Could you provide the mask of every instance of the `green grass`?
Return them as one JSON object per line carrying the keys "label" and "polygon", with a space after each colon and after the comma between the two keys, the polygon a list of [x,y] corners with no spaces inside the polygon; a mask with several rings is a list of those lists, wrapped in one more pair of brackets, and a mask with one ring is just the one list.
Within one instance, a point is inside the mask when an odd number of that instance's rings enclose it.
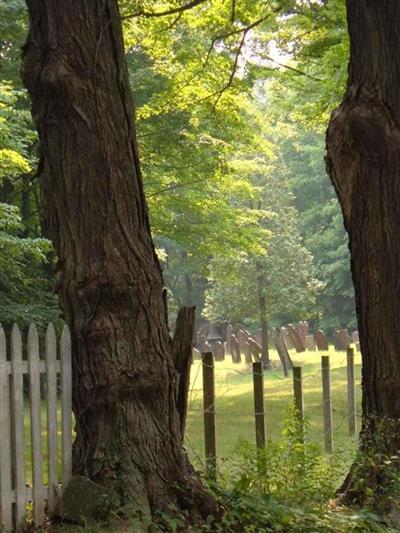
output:
{"label": "green grass", "polygon": [[[229,356],[225,361],[215,362],[216,414],[217,438],[217,454],[220,465],[231,457],[241,440],[255,443],[255,438],[252,373],[247,363],[233,364]],[[298,354],[291,351],[294,364],[303,366],[303,381],[305,416],[308,422],[306,441],[320,445],[323,450],[324,442],[322,399],[321,356],[327,352],[306,352]],[[348,453],[350,462],[351,452],[356,449],[358,435],[351,438],[348,434],[347,409],[347,385],[346,352],[335,352],[332,346],[329,351],[331,372],[331,391],[333,411],[334,445],[335,449]],[[293,397],[293,387],[292,374],[285,378],[281,369],[264,372],[267,439],[275,441],[280,439]],[[204,448],[201,362],[196,360],[192,366],[186,434],[186,444],[189,454],[196,465],[201,467],[204,463]],[[360,386],[361,357],[357,352],[355,357],[357,413],[359,426],[361,393]],[[278,361],[277,353],[271,352],[271,360]]]}
{"label": "green grass", "polygon": [[[225,361],[215,362],[217,446],[218,461],[223,463],[230,458],[243,440],[255,443],[252,372],[247,363],[233,364],[229,356]],[[303,381],[305,413],[308,424],[306,440],[324,447],[322,403],[322,389],[320,363],[322,352],[306,352],[299,354],[291,352],[293,363],[303,365]],[[347,391],[346,358],[345,352],[336,352],[331,348],[329,352],[331,368],[331,386],[333,410],[334,443],[335,449],[351,453],[356,447],[357,437],[348,437],[347,418]],[[284,377],[281,369],[264,372],[267,439],[275,441],[280,439],[292,400],[293,390],[291,372],[288,378]],[[192,460],[198,468],[204,468],[204,441],[201,361],[195,360],[191,370],[191,380],[185,444]],[[25,422],[26,448],[25,461],[28,483],[31,479],[31,464],[29,406],[25,400]],[[42,411],[42,433],[44,481],[47,482],[46,406],[43,402]],[[361,392],[360,387],[360,354],[355,354],[358,414],[359,422]],[[58,431],[59,465],[61,461],[61,435]],[[276,364],[278,360],[276,352],[271,352],[271,358]],[[60,405],[57,413],[60,421]]]}

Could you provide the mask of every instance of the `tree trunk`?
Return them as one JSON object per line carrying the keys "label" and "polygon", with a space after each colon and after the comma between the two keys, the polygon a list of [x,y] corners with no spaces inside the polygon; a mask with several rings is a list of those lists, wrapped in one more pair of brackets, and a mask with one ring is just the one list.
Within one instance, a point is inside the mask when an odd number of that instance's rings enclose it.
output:
{"label": "tree trunk", "polygon": [[261,360],[263,364],[263,368],[267,369],[271,368],[271,364],[269,354],[269,344],[268,325],[267,318],[266,299],[263,293],[264,279],[261,273],[258,278],[258,294],[259,310],[261,333]]}
{"label": "tree trunk", "polygon": [[[400,300],[399,296],[400,246],[399,236],[400,224],[400,57],[397,52],[400,22],[400,3],[396,0],[347,0],[348,27],[351,45],[348,86],[342,104],[332,115],[327,135],[327,167],[341,204],[346,228],[348,232],[363,364],[362,391],[363,423],[361,437],[361,451],[391,456],[400,448]],[[363,498],[361,492],[357,487],[357,465],[354,466],[344,486],[347,501]],[[374,489],[383,481],[379,479],[382,472],[379,468],[363,477]]]}
{"label": "tree trunk", "polygon": [[173,505],[187,509],[192,517],[205,516],[214,510],[214,503],[204,492],[182,449],[179,415],[175,404],[177,375],[173,365],[171,343],[166,322],[162,275],[152,242],[135,141],[133,109],[128,79],[117,0],[80,1],[27,0],[30,18],[30,33],[24,49],[23,78],[32,100],[32,111],[40,136],[43,164],[43,193],[49,229],[58,257],[58,291],[65,318],[71,330],[73,347],[73,406],[76,419],[76,439],[73,453],[74,471],[110,488],[118,495],[118,505],[146,514]]}

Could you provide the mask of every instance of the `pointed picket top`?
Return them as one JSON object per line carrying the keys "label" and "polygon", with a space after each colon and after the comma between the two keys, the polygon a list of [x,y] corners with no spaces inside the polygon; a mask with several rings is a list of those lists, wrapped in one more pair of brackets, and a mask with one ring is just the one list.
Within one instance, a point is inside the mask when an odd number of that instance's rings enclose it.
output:
{"label": "pointed picket top", "polygon": [[17,323],[14,323],[12,330],[11,337],[11,357],[13,361],[22,359],[22,342],[21,333],[19,327]]}
{"label": "pointed picket top", "polygon": [[61,338],[61,352],[64,357],[66,357],[70,356],[71,348],[71,340],[70,331],[67,325],[64,325],[63,328]]}
{"label": "pointed picket top", "polygon": [[32,322],[29,327],[28,336],[28,357],[29,365],[37,364],[39,357],[39,340],[36,325]]}
{"label": "pointed picket top", "polygon": [[55,329],[53,323],[49,323],[46,332],[46,337],[45,335],[46,343],[46,347],[49,343],[52,346],[56,345],[56,334]]}

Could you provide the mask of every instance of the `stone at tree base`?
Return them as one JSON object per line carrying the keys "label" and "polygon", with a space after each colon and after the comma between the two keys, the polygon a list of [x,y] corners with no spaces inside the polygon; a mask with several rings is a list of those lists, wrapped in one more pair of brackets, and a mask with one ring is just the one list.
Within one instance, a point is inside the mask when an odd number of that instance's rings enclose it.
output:
{"label": "stone at tree base", "polygon": [[60,507],[60,516],[63,520],[79,524],[85,524],[89,522],[105,520],[109,514],[113,506],[117,503],[115,497],[111,491],[83,476],[73,476],[66,488],[63,495]]}

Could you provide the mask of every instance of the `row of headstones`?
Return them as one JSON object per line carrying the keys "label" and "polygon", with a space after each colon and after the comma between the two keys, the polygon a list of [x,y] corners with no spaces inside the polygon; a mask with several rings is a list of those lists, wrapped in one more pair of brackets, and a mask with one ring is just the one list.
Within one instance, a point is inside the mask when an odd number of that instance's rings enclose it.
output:
{"label": "row of headstones", "polygon": [[[231,354],[233,362],[241,362],[241,353],[244,354],[246,362],[251,362],[254,357],[255,362],[260,359],[262,339],[261,330],[252,335],[246,330],[238,326],[234,328],[230,325],[226,326],[225,341],[214,339],[207,340],[205,333],[198,337],[196,355],[203,351],[213,351],[216,360],[220,360],[224,359],[226,354]],[[321,351],[325,351],[329,349],[329,341],[325,333],[321,330],[316,331],[314,335],[309,334],[309,327],[307,321],[300,321],[297,328],[290,323],[287,327],[277,328],[272,328],[269,334],[270,344],[275,346],[282,341],[286,350],[294,349],[299,353],[308,350],[313,351],[317,350]],[[350,337],[346,328],[334,331],[333,340],[334,348],[339,351],[346,350],[353,341],[357,351],[360,351],[359,336],[358,332],[354,331]]]}
{"label": "row of headstones", "polygon": [[[309,334],[309,328],[307,322],[300,322],[298,328],[295,328],[292,324],[280,329],[287,349],[294,349],[299,353],[308,350],[313,351],[317,350],[321,351],[325,351],[329,349],[329,341],[323,330],[318,330],[312,335]],[[346,351],[350,344],[354,343],[357,351],[360,351],[359,335],[358,331],[354,331],[350,337],[347,329],[342,329],[340,330],[336,330],[333,335],[333,342],[335,350],[340,351]]]}
{"label": "row of headstones", "polygon": [[240,363],[242,360],[242,353],[244,356],[244,360],[248,363],[255,361],[259,361],[261,357],[261,343],[256,341],[257,335],[253,336],[245,329],[237,329],[235,334],[232,326],[228,325],[226,331],[225,341],[213,340],[207,340],[203,339],[197,342],[197,348],[192,349],[195,358],[201,358],[201,352],[208,351],[213,352],[215,360],[219,361],[224,359],[226,355],[231,355],[233,363]]}

